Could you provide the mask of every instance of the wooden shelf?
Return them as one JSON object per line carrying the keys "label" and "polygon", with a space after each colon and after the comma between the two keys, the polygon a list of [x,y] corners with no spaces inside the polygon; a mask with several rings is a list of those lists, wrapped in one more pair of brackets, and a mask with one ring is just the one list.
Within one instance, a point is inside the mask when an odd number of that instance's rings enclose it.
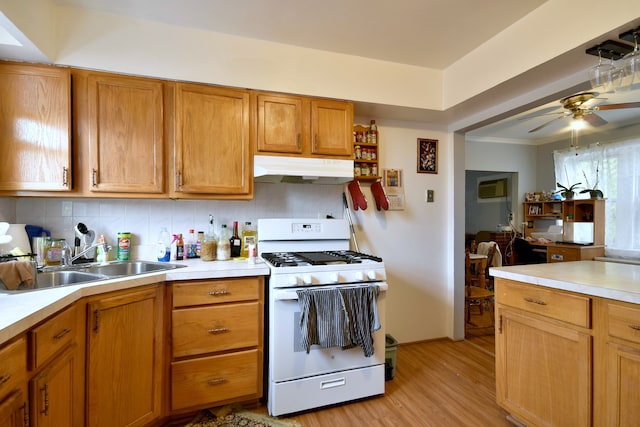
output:
{"label": "wooden shelf", "polygon": [[[381,179],[379,165],[379,153],[378,148],[380,135],[378,134],[376,143],[366,142],[366,135],[369,130],[369,126],[355,125],[353,129],[354,136],[353,140],[354,176],[356,180],[366,182],[372,182]],[[360,175],[358,171],[361,170],[361,165],[364,164],[370,169],[375,166],[377,170],[375,175]],[[365,155],[363,153],[360,158],[357,158],[356,151],[356,147],[359,147],[361,151],[369,151],[373,153],[376,159],[361,158]]]}

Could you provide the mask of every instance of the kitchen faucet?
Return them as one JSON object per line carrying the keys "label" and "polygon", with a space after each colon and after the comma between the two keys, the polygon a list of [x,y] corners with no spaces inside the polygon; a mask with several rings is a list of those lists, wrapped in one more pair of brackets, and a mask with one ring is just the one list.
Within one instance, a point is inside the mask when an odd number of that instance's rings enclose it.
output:
{"label": "kitchen faucet", "polygon": [[62,250],[61,265],[64,266],[69,266],[73,265],[74,260],[75,261],[90,251],[99,247],[102,247],[103,251],[107,252],[111,251],[112,247],[105,242],[99,242],[91,245],[72,257],[71,254],[71,249],[67,246]]}

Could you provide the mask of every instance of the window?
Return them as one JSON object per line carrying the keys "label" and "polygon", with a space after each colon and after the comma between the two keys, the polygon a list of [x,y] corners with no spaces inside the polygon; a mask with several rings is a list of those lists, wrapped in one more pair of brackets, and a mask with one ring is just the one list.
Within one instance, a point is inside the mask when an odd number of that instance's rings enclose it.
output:
{"label": "window", "polygon": [[[637,208],[640,204],[640,138],[626,141],[592,146],[587,148],[573,149],[554,152],[554,162],[556,181],[566,186],[581,182],[580,187],[593,189],[596,185],[603,192],[606,200],[605,252],[606,256],[622,258],[640,258],[640,212]],[[578,198],[588,198],[589,194],[578,194]]]}

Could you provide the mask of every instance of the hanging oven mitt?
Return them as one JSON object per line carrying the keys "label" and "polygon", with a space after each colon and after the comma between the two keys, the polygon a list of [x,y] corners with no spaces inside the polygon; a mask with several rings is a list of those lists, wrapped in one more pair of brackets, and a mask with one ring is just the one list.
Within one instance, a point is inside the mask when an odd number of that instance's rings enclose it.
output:
{"label": "hanging oven mitt", "polygon": [[371,185],[371,189],[374,199],[376,203],[377,211],[382,209],[387,210],[389,209],[389,202],[383,187],[382,186],[380,181],[376,181]]}
{"label": "hanging oven mitt", "polygon": [[354,210],[358,211],[358,207],[363,210],[366,210],[367,206],[367,202],[366,198],[362,192],[358,180],[353,180],[348,184],[348,188],[352,198],[352,202]]}

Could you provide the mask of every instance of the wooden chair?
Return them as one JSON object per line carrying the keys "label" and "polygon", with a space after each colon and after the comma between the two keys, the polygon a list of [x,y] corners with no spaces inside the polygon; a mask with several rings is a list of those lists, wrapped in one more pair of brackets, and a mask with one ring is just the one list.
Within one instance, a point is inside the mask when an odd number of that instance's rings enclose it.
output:
{"label": "wooden chair", "polygon": [[[482,244],[484,245],[479,245],[477,249],[483,249],[486,253],[483,254],[487,256],[486,267],[485,265],[484,274],[486,284],[482,287],[493,290],[493,277],[489,273],[489,267],[495,266],[494,259],[495,256],[502,256],[498,255],[499,250],[497,243],[492,241],[493,242],[488,242]],[[479,250],[478,250],[478,254],[483,252]],[[495,265],[501,265],[501,261],[499,263]]]}
{"label": "wooden chair", "polygon": [[[488,268],[487,267],[488,263],[484,262],[476,262],[472,261],[469,250],[467,250],[465,256],[465,317],[466,323],[475,326],[471,322],[471,306],[478,306],[480,315],[484,315],[485,304],[491,312],[491,326],[494,322],[493,316],[494,310],[494,291],[487,289],[487,283],[486,276]],[[488,261],[488,258],[481,261]],[[478,267],[474,270],[473,266]]]}

